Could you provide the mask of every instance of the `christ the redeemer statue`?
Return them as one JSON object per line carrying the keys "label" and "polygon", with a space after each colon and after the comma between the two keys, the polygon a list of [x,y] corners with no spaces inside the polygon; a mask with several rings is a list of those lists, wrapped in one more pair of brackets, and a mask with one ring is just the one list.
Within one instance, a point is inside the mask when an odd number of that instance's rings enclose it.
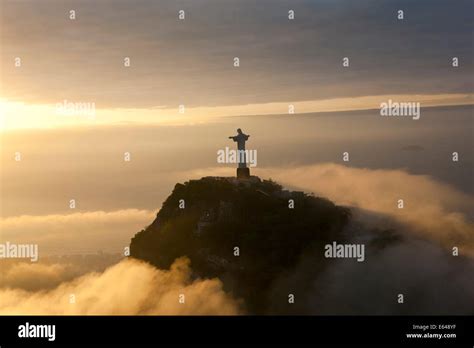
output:
{"label": "christ the redeemer statue", "polygon": [[243,133],[240,128],[236,130],[238,134],[235,136],[230,136],[229,139],[231,139],[235,142],[237,142],[238,154],[238,159],[237,178],[250,178],[250,171],[246,163],[245,143],[250,136]]}

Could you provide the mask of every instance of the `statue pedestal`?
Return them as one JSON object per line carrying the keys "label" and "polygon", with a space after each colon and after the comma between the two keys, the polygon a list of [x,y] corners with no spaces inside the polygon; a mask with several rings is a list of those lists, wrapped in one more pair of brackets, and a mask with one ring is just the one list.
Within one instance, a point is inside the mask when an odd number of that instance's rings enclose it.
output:
{"label": "statue pedestal", "polygon": [[237,168],[237,178],[240,179],[246,179],[250,178],[250,169],[248,168]]}

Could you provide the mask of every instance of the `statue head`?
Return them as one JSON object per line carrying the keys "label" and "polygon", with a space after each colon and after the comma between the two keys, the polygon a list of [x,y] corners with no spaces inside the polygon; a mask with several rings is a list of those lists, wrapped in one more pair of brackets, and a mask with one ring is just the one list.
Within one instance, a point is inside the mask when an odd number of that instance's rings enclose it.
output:
{"label": "statue head", "polygon": [[238,134],[242,134],[242,131],[239,127],[237,130]]}

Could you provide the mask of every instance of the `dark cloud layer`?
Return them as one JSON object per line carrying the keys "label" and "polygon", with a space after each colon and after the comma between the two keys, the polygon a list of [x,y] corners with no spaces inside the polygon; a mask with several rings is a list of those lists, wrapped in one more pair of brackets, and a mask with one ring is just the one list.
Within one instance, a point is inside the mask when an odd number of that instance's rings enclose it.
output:
{"label": "dark cloud layer", "polygon": [[[1,60],[3,91],[4,97],[32,102],[57,102],[64,99],[95,101],[99,107],[144,107],[163,106],[174,107],[182,103],[191,106],[234,105],[252,103],[307,100],[352,96],[399,93],[463,93],[472,91],[472,28],[474,8],[471,1],[428,0],[416,1],[327,1],[161,1],[4,1],[2,3]],[[22,56],[23,66],[20,70],[13,67],[13,58]],[[460,57],[460,67],[454,70],[450,64],[453,56]],[[122,65],[125,55],[131,58],[132,66],[126,70]],[[232,68],[232,58],[238,56],[241,60],[241,68]],[[342,57],[350,57],[350,69],[342,69]],[[178,21],[177,14],[180,9],[186,10],[186,21]],[[76,9],[77,19],[71,22],[67,16],[70,9]],[[405,13],[405,20],[398,21],[395,14],[401,8]],[[295,10],[295,20],[289,21],[287,17],[289,8]]]}

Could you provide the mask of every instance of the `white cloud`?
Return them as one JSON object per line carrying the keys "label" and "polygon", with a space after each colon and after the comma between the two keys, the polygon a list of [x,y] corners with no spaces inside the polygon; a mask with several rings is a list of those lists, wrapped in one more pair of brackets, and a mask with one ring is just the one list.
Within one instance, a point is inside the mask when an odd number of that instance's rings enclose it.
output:
{"label": "white cloud", "polygon": [[[230,297],[223,291],[221,281],[217,279],[191,279],[191,271],[188,258],[180,258],[175,261],[170,270],[159,270],[150,265],[143,262],[131,259],[124,260],[100,273],[93,272],[71,281],[65,282],[53,290],[34,292],[16,289],[0,289],[0,314],[85,315],[185,315],[230,315],[240,313],[238,302]],[[50,265],[47,272],[51,274],[60,273],[60,266]],[[181,294],[185,295],[183,304],[178,301]],[[75,296],[75,303],[70,303],[71,294]]]}

